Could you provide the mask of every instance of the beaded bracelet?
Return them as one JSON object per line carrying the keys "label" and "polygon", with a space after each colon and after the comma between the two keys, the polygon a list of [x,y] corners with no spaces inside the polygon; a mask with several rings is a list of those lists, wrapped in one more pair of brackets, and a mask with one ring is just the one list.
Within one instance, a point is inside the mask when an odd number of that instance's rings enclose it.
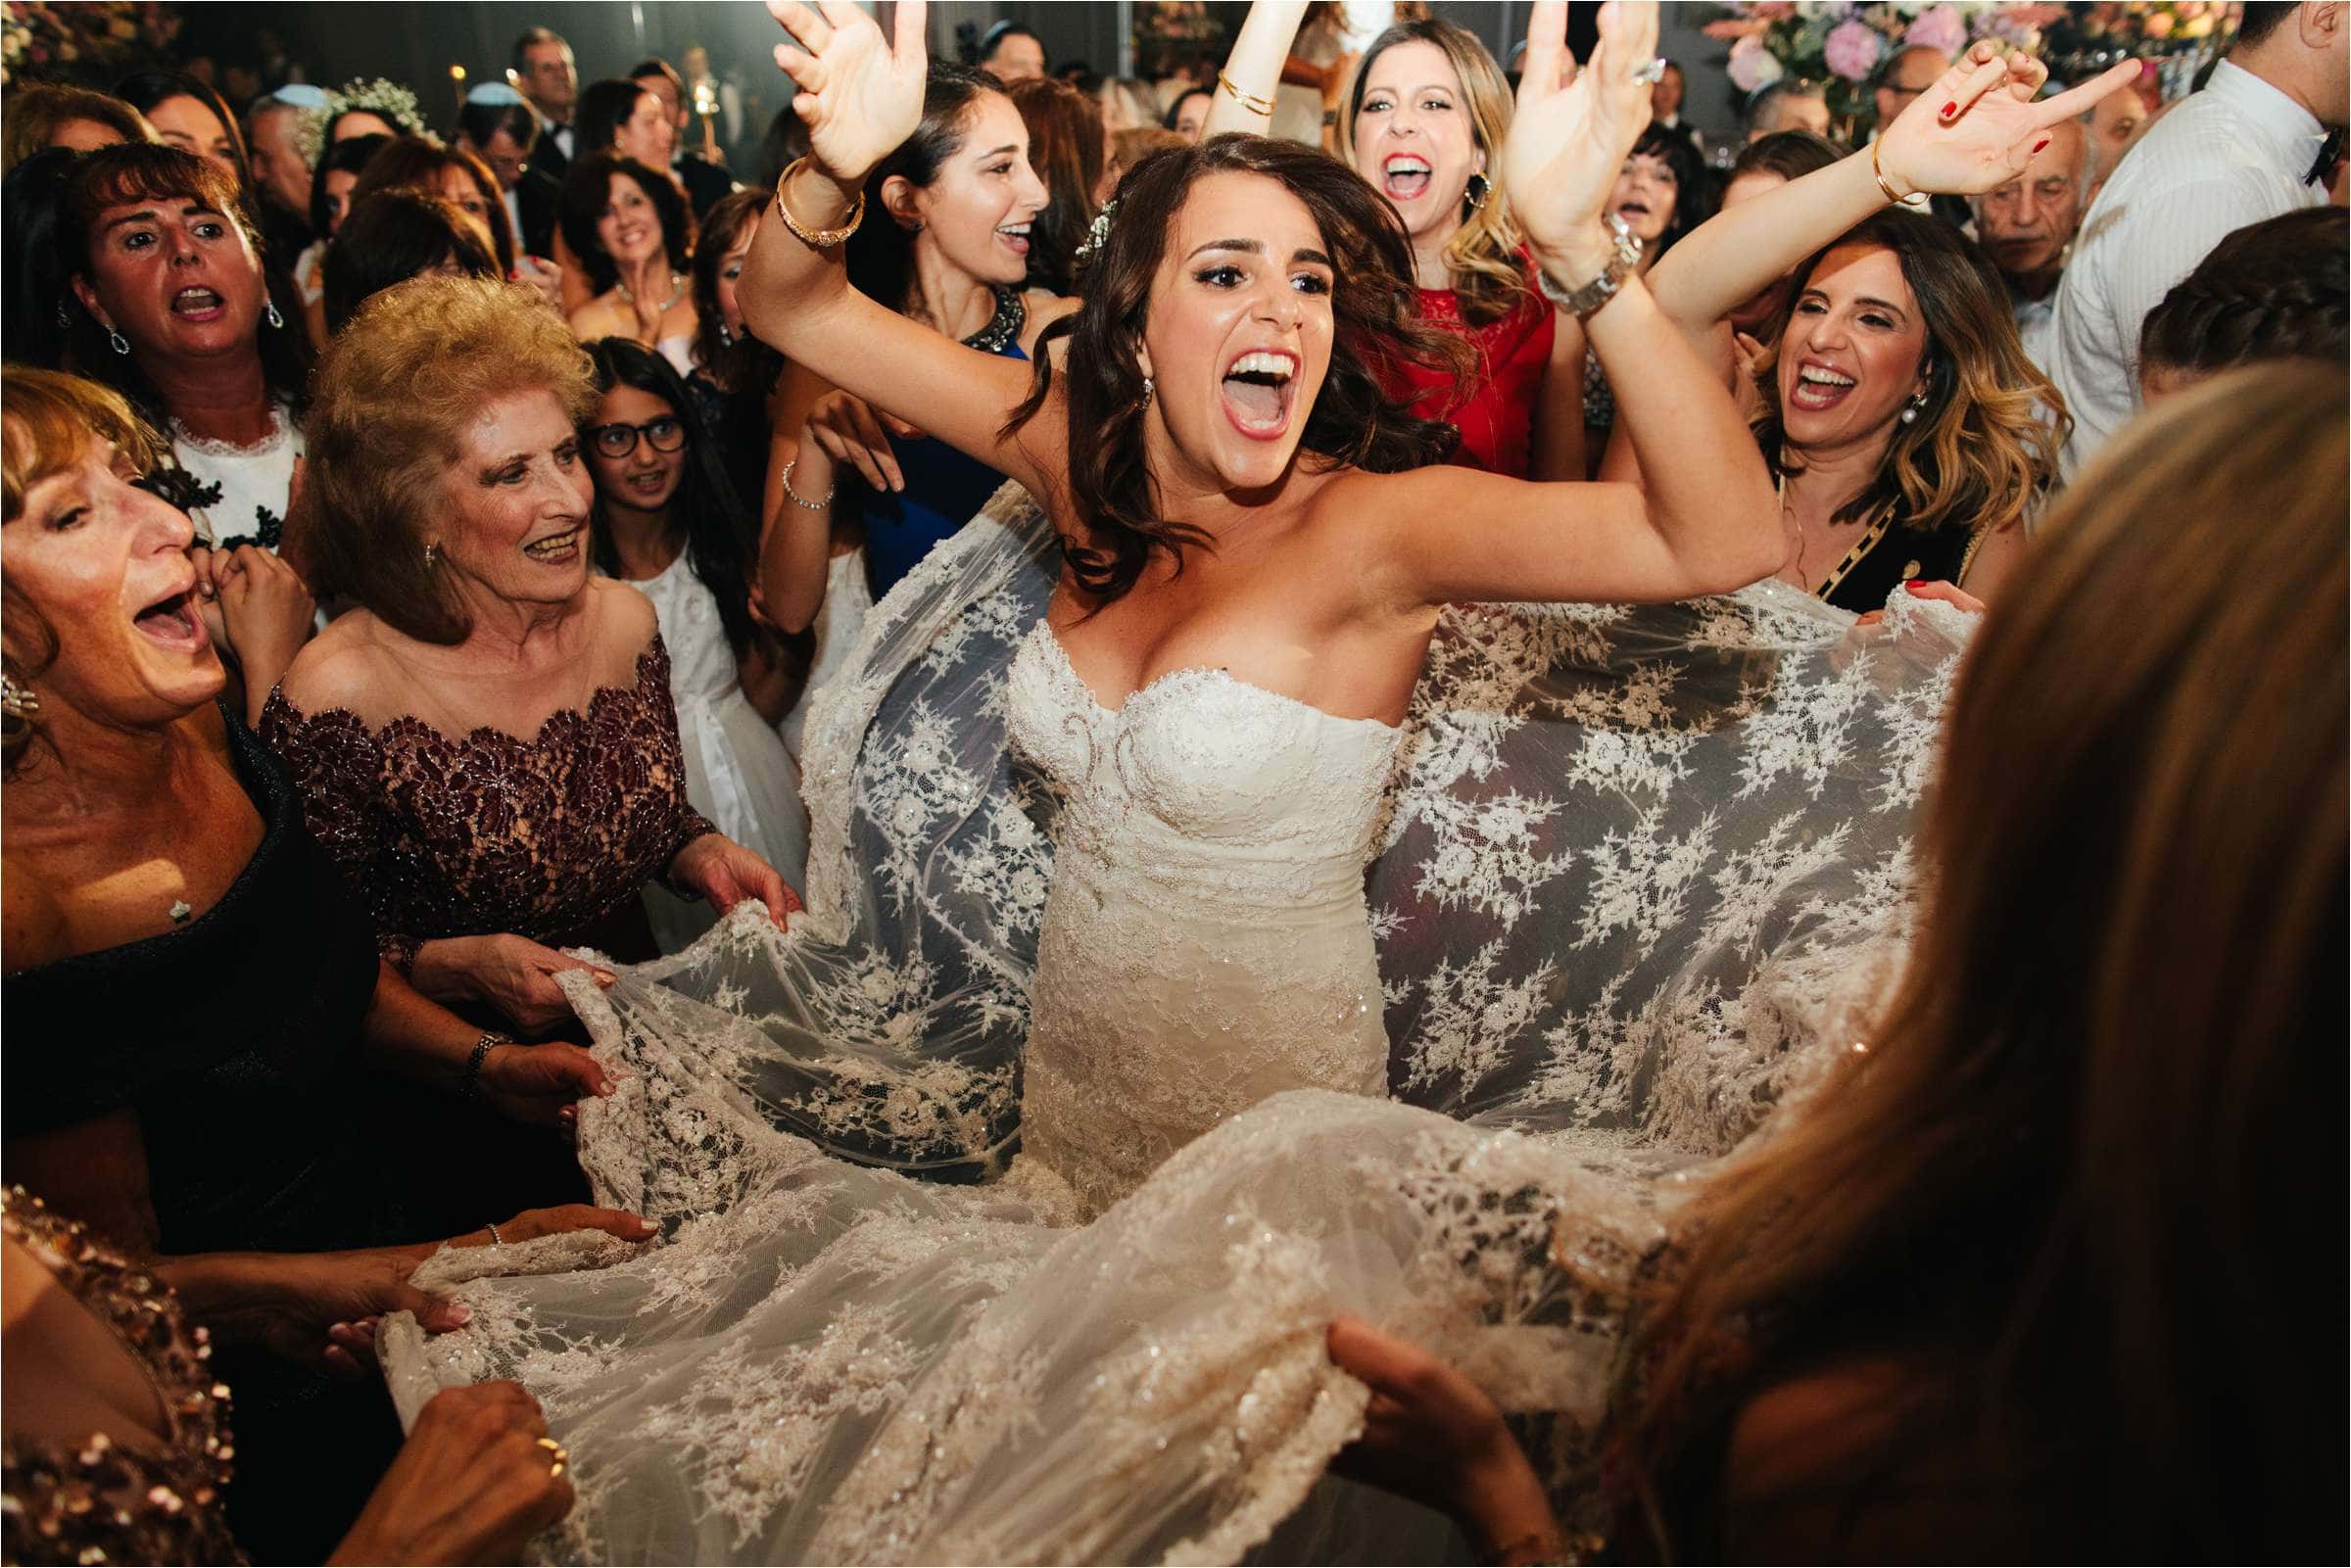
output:
{"label": "beaded bracelet", "polygon": [[812,501],[802,498],[792,488],[791,479],[797,462],[796,457],[788,463],[782,477],[782,485],[788,499],[796,506],[813,511],[823,511],[831,505],[838,492],[838,485],[821,499]]}

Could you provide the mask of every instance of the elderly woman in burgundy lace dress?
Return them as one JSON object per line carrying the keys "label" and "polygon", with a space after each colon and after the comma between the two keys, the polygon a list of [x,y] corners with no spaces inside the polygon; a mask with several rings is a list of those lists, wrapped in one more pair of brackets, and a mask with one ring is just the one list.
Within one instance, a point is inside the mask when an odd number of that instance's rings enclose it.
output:
{"label": "elderly woman in burgundy lace dress", "polygon": [[305,648],[266,706],[263,733],[296,774],[313,832],[342,864],[375,914],[384,954],[426,994],[538,1031],[569,1016],[552,974],[578,965],[554,949],[584,943],[620,959],[653,956],[638,894],[652,878],[724,909],[757,897],[779,922],[798,903],[773,867],[716,832],[689,807],[664,650],[649,601],[625,584],[590,575],[588,538],[592,487],[574,426],[596,400],[587,356],[527,292],[497,281],[425,277],[387,290],[366,304],[321,361],[307,430],[310,453],[301,510],[332,571],[362,602]]}

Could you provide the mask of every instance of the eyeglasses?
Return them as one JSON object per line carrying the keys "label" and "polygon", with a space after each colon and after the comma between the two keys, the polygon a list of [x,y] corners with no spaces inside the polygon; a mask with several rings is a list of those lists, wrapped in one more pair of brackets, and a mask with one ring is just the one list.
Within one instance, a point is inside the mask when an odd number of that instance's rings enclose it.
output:
{"label": "eyeglasses", "polygon": [[678,451],[687,444],[688,430],[683,421],[673,415],[660,417],[641,425],[614,423],[591,428],[586,433],[591,444],[603,456],[616,459],[625,458],[634,453],[641,438],[656,452]]}

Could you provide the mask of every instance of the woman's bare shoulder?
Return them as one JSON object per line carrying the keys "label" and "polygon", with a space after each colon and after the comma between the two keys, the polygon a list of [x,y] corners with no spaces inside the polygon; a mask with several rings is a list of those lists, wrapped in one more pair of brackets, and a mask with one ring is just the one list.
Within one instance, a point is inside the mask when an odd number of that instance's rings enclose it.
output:
{"label": "woman's bare shoulder", "polygon": [[280,690],[288,703],[304,714],[315,714],[339,707],[366,715],[370,697],[381,692],[397,671],[386,643],[387,629],[368,611],[357,608],[337,617],[303,648],[280,681]]}

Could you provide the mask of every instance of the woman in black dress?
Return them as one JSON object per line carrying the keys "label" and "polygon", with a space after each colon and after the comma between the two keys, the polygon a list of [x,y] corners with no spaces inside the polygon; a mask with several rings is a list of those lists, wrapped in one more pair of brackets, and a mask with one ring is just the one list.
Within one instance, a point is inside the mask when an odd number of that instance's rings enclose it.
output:
{"label": "woman in black dress", "polygon": [[[5,713],[6,1159],[11,1179],[33,1187],[152,1265],[215,1330],[223,1375],[237,1377],[247,1547],[259,1557],[317,1557],[348,1522],[398,1434],[381,1395],[338,1402],[320,1369],[357,1370],[380,1311],[431,1308],[406,1277],[439,1243],[410,1222],[357,1117],[379,1073],[475,1093],[510,1116],[552,1123],[609,1080],[583,1050],[508,1044],[420,996],[377,955],[371,923],[304,828],[298,797],[284,772],[217,700],[225,679],[207,612],[232,644],[251,587],[242,573],[210,604],[199,595],[187,516],[129,482],[161,453],[120,396],[49,371],[7,373],[0,586],[5,592]],[[633,1216],[583,1209],[474,1215],[476,1246],[593,1224],[635,1240],[645,1233]]]}

